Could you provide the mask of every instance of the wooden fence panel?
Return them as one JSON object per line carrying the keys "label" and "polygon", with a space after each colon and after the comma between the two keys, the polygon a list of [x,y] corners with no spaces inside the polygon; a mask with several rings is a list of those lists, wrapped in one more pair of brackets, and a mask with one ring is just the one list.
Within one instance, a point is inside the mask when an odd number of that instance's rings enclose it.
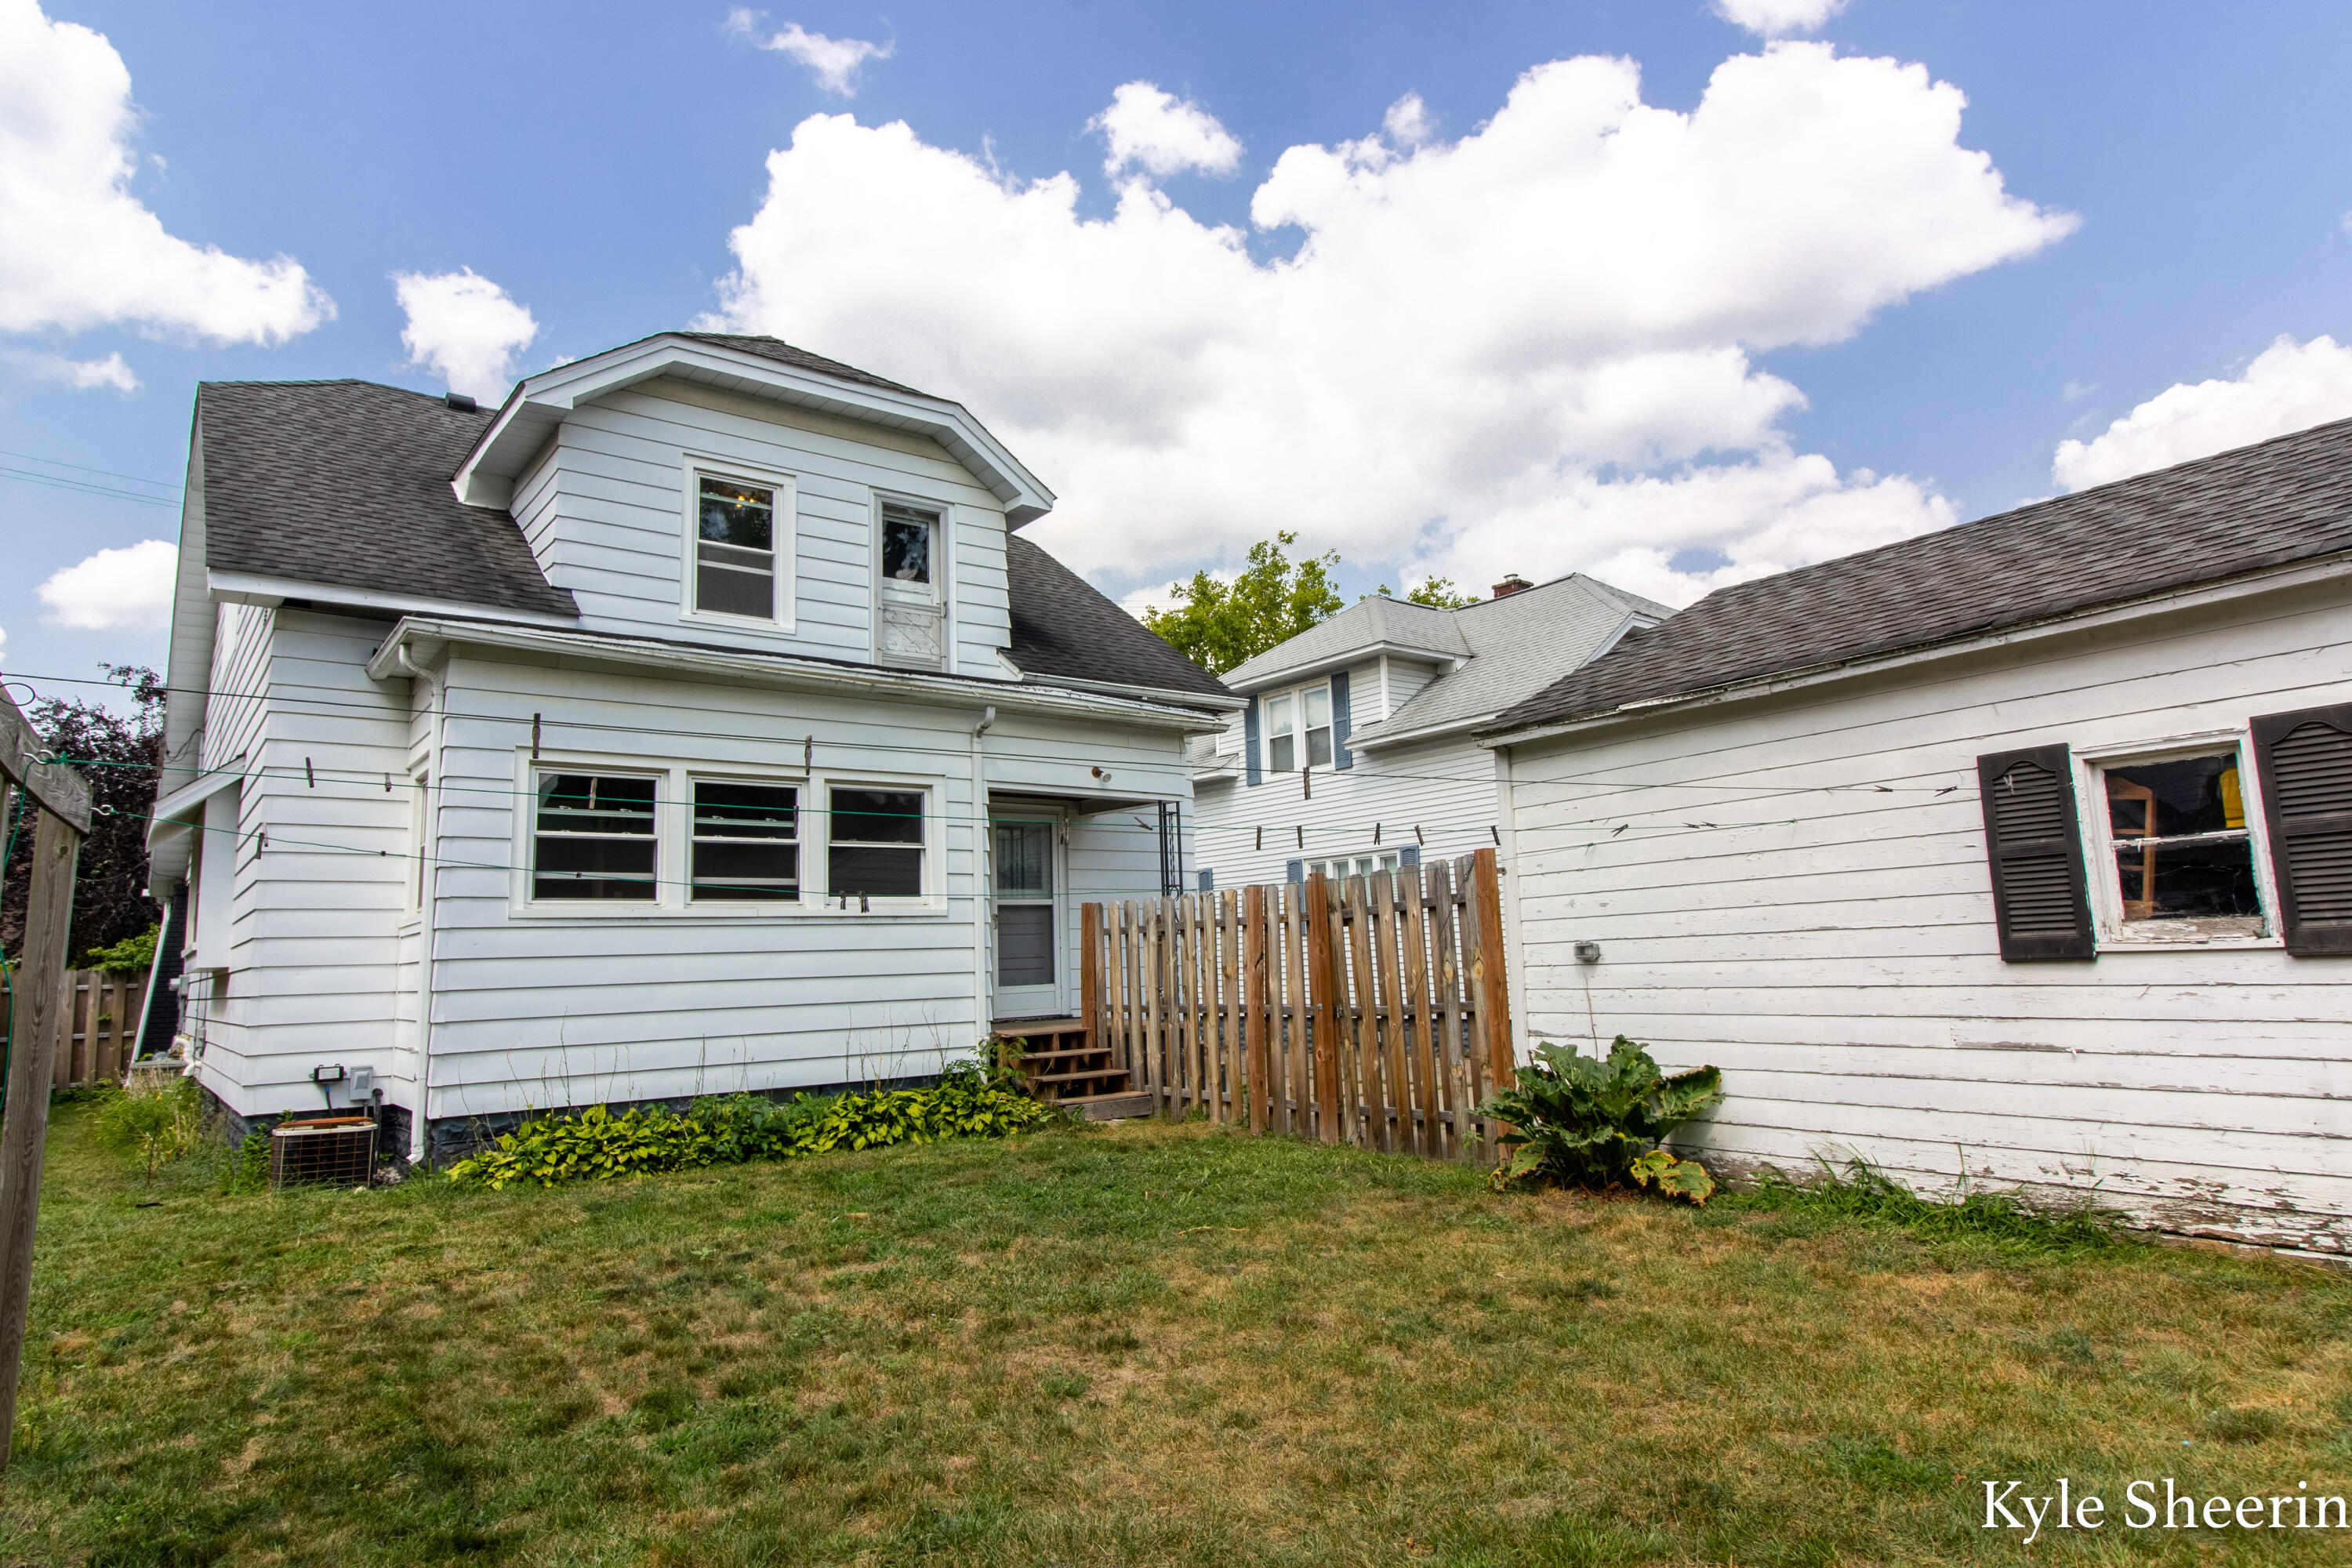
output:
{"label": "wooden fence panel", "polygon": [[1493,1129],[1474,1113],[1489,1093],[1514,1081],[1496,859],[1491,849],[1454,861],[1365,878],[1213,890],[1083,908],[1081,1000],[1093,1039],[1107,1043],[1161,1111],[1269,1132],[1436,1158],[1491,1160]]}
{"label": "wooden fence panel", "polygon": [[[82,1083],[119,1080],[125,1075],[135,1046],[146,996],[146,977],[142,974],[113,974],[97,971],[65,971],[60,978],[52,1086],[58,1089]],[[0,1004],[0,1040],[6,1040],[8,1023],[5,1004]],[[30,1014],[20,999],[16,1013],[20,1018]]]}

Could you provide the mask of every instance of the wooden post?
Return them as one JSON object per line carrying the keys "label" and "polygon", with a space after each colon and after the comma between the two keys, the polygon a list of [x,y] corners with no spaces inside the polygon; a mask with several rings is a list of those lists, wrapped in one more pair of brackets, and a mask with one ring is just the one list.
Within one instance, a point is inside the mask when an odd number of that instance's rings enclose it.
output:
{"label": "wooden post", "polygon": [[1086,1024],[1085,1046],[1090,1050],[1109,1049],[1109,1039],[1102,1020],[1102,952],[1101,904],[1085,901],[1081,906],[1081,945],[1080,1014]]}
{"label": "wooden post", "polygon": [[0,775],[21,788],[38,811],[23,950],[11,983],[16,1017],[8,1066],[5,1117],[0,1117],[0,1468],[9,1457],[23,1358],[43,1154],[58,1025],[57,1007],[64,969],[79,848],[90,817],[89,787],[69,768],[36,760],[45,749],[4,691],[0,693]]}
{"label": "wooden post", "polygon": [[1318,873],[1307,879],[1305,901],[1308,961],[1306,973],[1312,1017],[1311,1079],[1316,1106],[1317,1134],[1320,1142],[1334,1145],[1341,1140],[1339,1066],[1346,989],[1333,942],[1334,914],[1328,880]]}
{"label": "wooden post", "polygon": [[1485,1038],[1491,1088],[1497,1089],[1511,1088],[1516,1081],[1496,853],[1492,847],[1476,850],[1472,891],[1477,919],[1478,948],[1471,967],[1480,1027]]}

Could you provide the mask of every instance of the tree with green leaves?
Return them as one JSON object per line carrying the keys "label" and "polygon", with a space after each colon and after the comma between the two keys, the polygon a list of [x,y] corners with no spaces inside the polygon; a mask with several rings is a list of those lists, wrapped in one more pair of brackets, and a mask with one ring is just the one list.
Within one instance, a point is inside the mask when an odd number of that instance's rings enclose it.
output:
{"label": "tree with green leaves", "polygon": [[1204,570],[1170,587],[1175,603],[1168,611],[1144,610],[1144,624],[1190,658],[1220,675],[1320,623],[1345,606],[1329,578],[1340,557],[1336,550],[1292,564],[1285,551],[1297,540],[1295,531],[1280,531],[1273,541],[1262,541],[1250,549],[1247,567],[1230,583],[1221,583]]}
{"label": "tree with green leaves", "polygon": [[[1479,603],[1477,596],[1459,592],[1450,579],[1430,576],[1413,586],[1403,595],[1406,602],[1444,609],[1459,609]],[[1389,585],[1381,584],[1377,591],[1381,597],[1393,596]]]}
{"label": "tree with green leaves", "polygon": [[[112,948],[156,923],[157,908],[142,897],[149,868],[144,832],[156,797],[163,736],[163,679],[149,668],[100,664],[109,679],[125,689],[128,713],[83,699],[46,697],[28,704],[25,715],[54,754],[66,760],[89,783],[96,810],[79,856],[70,929],[74,952]],[[33,814],[21,792],[12,792],[11,821],[0,822],[0,835],[17,838],[0,888],[0,950],[14,955],[23,942],[32,861]]]}

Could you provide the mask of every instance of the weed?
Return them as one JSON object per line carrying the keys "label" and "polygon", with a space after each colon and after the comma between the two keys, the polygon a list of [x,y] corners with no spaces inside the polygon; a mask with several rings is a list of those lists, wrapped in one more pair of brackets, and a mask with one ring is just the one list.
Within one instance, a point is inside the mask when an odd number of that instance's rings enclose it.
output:
{"label": "weed", "polygon": [[1759,1234],[1779,1237],[1818,1234],[1839,1221],[1864,1221],[1898,1226],[1923,1242],[1982,1242],[2016,1254],[2074,1255],[2146,1245],[2146,1238],[2123,1228],[2123,1216],[2116,1211],[2090,1206],[2058,1208],[2036,1206],[2012,1193],[1970,1192],[1951,1204],[1923,1198],[1863,1159],[1854,1158],[1841,1170],[1823,1161],[1817,1173],[1801,1184],[1769,1168],[1757,1189],[1734,1200],[1734,1206],[1775,1212],[1777,1217],[1759,1228]]}

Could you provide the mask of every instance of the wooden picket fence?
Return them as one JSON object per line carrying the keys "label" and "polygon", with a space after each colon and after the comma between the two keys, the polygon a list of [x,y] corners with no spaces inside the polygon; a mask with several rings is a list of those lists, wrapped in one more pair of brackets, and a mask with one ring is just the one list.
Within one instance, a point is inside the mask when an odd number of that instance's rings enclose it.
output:
{"label": "wooden picket fence", "polygon": [[1496,859],[1491,849],[1454,861],[1336,881],[1322,879],[1082,907],[1081,1017],[1160,1110],[1278,1133],[1441,1159],[1492,1160],[1495,1129],[1474,1112],[1491,1091],[1514,1081]]}
{"label": "wooden picket fence", "polygon": [[[61,980],[53,1088],[123,1078],[134,1048],[146,995],[147,977],[142,974],[114,974],[98,971],[66,971]],[[5,1037],[8,1026],[5,1008],[0,1008],[0,1038]],[[20,1016],[25,1012],[21,1001],[16,1010]]]}

